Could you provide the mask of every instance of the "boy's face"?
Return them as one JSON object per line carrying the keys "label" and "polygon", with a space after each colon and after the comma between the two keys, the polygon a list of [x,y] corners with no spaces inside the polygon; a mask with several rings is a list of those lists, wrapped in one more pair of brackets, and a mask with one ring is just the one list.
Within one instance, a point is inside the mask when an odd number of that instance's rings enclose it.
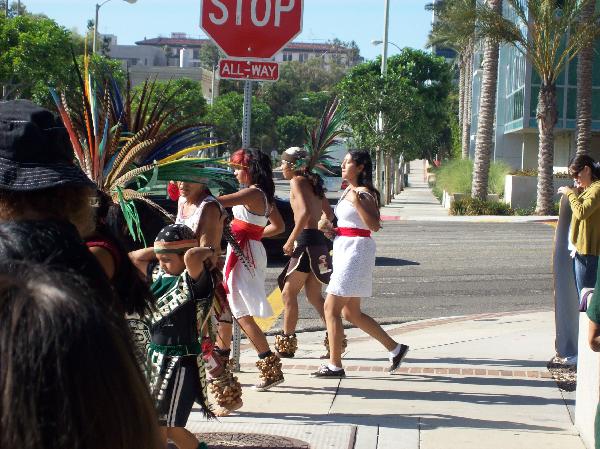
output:
{"label": "boy's face", "polygon": [[182,274],[186,267],[184,261],[183,255],[170,253],[161,253],[156,255],[158,260],[161,268],[168,274],[176,276]]}

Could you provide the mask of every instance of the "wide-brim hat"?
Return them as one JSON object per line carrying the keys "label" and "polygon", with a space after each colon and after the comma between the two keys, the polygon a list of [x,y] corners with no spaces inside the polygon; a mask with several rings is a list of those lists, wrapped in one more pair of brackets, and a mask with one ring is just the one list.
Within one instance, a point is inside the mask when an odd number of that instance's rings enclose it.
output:
{"label": "wide-brim hat", "polygon": [[65,185],[80,185],[95,188],[94,184],[74,162],[73,151],[67,132],[62,123],[49,111],[27,100],[14,100],[0,103],[0,190],[19,191],[33,191]]}

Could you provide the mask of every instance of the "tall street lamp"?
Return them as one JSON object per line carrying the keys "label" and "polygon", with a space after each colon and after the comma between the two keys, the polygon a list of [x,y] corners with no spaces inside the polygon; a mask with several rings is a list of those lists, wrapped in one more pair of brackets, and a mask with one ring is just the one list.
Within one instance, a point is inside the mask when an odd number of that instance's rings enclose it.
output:
{"label": "tall street lamp", "polygon": [[[95,19],[94,23],[93,44],[93,52],[95,55],[96,51],[96,42],[98,30],[99,9],[105,4],[112,0],[105,0],[104,2],[95,5]],[[122,0],[131,4],[136,3],[137,0]]]}

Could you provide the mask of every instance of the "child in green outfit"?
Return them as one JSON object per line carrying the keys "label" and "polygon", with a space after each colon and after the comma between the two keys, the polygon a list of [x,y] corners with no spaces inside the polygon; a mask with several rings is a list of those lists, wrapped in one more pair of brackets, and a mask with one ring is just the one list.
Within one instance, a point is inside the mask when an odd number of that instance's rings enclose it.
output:
{"label": "child in green outfit", "polygon": [[146,275],[151,283],[151,290],[157,299],[155,311],[139,318],[131,327],[136,341],[144,346],[146,371],[150,386],[150,390],[155,402],[165,446],[169,437],[181,449],[195,449],[204,447],[185,427],[194,402],[198,403],[207,417],[215,417],[208,403],[207,386],[204,362],[201,349],[202,330],[209,316],[214,293],[212,278],[203,263],[214,254],[214,247],[198,247],[198,242],[192,230],[183,224],[168,225],[160,231],[152,247],[130,253],[130,257],[139,270]]}

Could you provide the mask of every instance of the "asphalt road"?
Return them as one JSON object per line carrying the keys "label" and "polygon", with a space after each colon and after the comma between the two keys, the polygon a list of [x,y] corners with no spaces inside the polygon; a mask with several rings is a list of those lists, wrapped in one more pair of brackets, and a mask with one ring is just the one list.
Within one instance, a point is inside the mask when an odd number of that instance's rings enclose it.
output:
{"label": "asphalt road", "polygon": [[[545,224],[402,222],[385,222],[382,230],[374,235],[377,245],[377,264],[374,274],[374,297],[362,300],[363,310],[381,323],[396,323],[420,319],[487,312],[547,309],[553,306],[551,264],[553,228]],[[312,330],[323,327],[317,315],[302,294],[299,300],[300,314],[299,330]],[[267,287],[269,292],[275,288],[275,280],[282,267],[283,261],[270,261],[267,278]]]}

